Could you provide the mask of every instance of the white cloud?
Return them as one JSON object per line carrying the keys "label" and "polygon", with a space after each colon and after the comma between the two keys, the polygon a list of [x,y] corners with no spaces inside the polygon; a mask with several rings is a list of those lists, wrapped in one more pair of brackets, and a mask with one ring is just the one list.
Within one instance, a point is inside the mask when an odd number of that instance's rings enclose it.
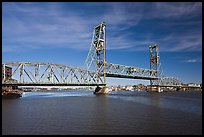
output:
{"label": "white cloud", "polygon": [[107,4],[109,5],[109,9],[107,11],[104,15],[103,18],[108,21],[108,24],[113,25],[111,26],[118,27],[120,25],[121,25],[125,28],[114,28],[117,29],[121,29],[119,30],[126,29],[128,27],[134,26],[138,24],[142,18],[143,13],[143,9],[140,7],[141,5],[130,2],[124,3],[125,2],[119,3],[121,2],[118,2],[114,3]]}
{"label": "white cloud", "polygon": [[[151,19],[164,18],[175,18],[183,16],[196,16],[199,11],[202,7],[200,3],[191,4],[179,3],[133,3],[129,2],[125,3],[124,2],[120,3],[92,3],[93,9],[103,8],[104,12],[99,12],[84,16],[82,10],[76,9],[76,11],[65,8],[59,3],[42,3],[41,7],[38,3],[31,3],[15,3],[3,4],[3,20],[2,25],[3,31],[3,52],[16,52],[14,44],[24,48],[18,48],[25,50],[49,47],[73,48],[83,50],[88,50],[90,46],[91,42],[94,25],[103,21],[107,22],[107,49],[119,49],[142,50],[148,50],[147,46],[152,42],[156,42],[161,45],[161,50],[174,52],[175,51],[200,51],[202,43],[202,36],[200,32],[183,34],[177,33],[166,34],[157,39],[156,39],[151,36],[145,36],[141,39],[134,39],[130,36],[139,35],[132,31],[128,32],[127,30],[137,25],[146,19],[145,21],[151,21]],[[182,25],[182,22],[178,22]]]}
{"label": "white cloud", "polygon": [[180,18],[182,16],[188,16],[189,18],[192,17],[197,16],[200,11],[202,11],[202,3],[198,2],[166,2],[155,2],[152,7],[154,8],[148,14],[152,16],[147,16],[147,18]]}
{"label": "white cloud", "polygon": [[[88,45],[86,47],[81,43],[87,42],[88,38],[90,40],[89,44],[91,43],[91,34],[89,31],[92,29],[88,29],[87,21],[86,21],[81,17],[77,16],[73,13],[68,13],[66,18],[62,16],[62,12],[59,12],[58,7],[54,6],[42,7],[36,7],[29,3],[30,7],[26,7],[16,4],[12,4],[13,7],[11,9],[16,13],[10,13],[10,16],[5,18],[3,22],[3,41],[5,48],[3,48],[3,52],[15,51],[8,48],[14,48],[13,44],[15,43],[19,45],[19,46],[32,43],[32,47],[38,47],[40,46],[45,47],[46,45],[50,47],[56,47],[60,46],[64,47],[75,48],[85,49],[90,46]],[[28,50],[31,46],[27,46]],[[18,17],[18,14],[22,16]]]}
{"label": "white cloud", "polygon": [[191,51],[201,51],[202,49],[202,34],[201,34],[198,32],[193,33],[193,32],[191,33],[173,33],[169,35],[164,36],[157,40],[160,42],[160,48],[162,51],[169,52],[175,52],[180,51],[178,52]]}
{"label": "white cloud", "polygon": [[197,59],[190,59],[185,62],[188,62],[190,63],[197,62]]}
{"label": "white cloud", "polygon": [[185,63],[201,63],[202,61],[202,59],[200,58],[191,58],[193,59],[189,59],[182,61]]}

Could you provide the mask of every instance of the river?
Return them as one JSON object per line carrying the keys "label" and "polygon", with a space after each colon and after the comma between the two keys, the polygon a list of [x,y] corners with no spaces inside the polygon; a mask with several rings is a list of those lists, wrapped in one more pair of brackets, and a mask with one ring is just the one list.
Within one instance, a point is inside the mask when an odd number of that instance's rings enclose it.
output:
{"label": "river", "polygon": [[139,91],[113,91],[108,95],[94,95],[92,91],[39,91],[37,92],[25,92],[21,98],[17,99],[2,99],[2,135],[202,135],[202,91],[188,92],[164,92],[160,93]]}

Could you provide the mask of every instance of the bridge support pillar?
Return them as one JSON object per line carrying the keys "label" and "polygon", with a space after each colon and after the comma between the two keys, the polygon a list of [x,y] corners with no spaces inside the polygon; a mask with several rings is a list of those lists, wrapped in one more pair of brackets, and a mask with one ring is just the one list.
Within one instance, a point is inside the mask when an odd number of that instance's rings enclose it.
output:
{"label": "bridge support pillar", "polygon": [[94,92],[94,94],[108,94],[109,92],[109,91],[108,87],[105,86],[101,88],[102,87],[97,86]]}
{"label": "bridge support pillar", "polygon": [[148,92],[162,92],[160,86],[149,86],[147,89]]}

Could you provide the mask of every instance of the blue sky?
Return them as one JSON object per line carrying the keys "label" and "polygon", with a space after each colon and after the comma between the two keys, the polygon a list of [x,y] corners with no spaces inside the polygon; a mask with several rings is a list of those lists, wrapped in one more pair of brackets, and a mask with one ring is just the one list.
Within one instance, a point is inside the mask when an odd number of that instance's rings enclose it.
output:
{"label": "blue sky", "polygon": [[[10,2],[4,2],[2,5],[2,62],[18,61],[43,62],[49,62],[63,64],[70,66],[82,67],[88,53],[91,43],[93,28],[104,20],[106,22],[107,48],[107,62],[118,64],[138,67],[143,68],[149,68],[149,45],[156,42],[159,46],[160,60],[162,66],[163,76],[172,76],[178,78],[184,83],[202,83],[202,3],[198,2],[173,2],[169,3],[165,2],[89,2],[39,2],[20,2],[16,3]],[[119,79],[107,78],[107,85],[132,85],[141,83],[146,85],[150,82],[145,80]]]}

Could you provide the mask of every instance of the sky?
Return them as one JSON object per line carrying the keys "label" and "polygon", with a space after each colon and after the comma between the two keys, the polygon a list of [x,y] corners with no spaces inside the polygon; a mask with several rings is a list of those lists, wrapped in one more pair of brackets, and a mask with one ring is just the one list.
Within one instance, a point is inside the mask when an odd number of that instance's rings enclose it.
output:
{"label": "sky", "polygon": [[[94,27],[102,22],[106,22],[106,46],[107,62],[117,64],[149,69],[150,68],[149,53],[149,44],[158,44],[162,72],[162,76],[169,77],[174,77],[180,80],[184,83],[193,83],[202,84],[202,2],[111,2],[16,2],[2,2],[2,62],[20,61],[23,62],[46,62],[60,64],[77,67],[82,67],[88,54],[91,43]],[[149,84],[149,80],[124,79],[114,78],[107,78],[107,85],[122,85]]]}

